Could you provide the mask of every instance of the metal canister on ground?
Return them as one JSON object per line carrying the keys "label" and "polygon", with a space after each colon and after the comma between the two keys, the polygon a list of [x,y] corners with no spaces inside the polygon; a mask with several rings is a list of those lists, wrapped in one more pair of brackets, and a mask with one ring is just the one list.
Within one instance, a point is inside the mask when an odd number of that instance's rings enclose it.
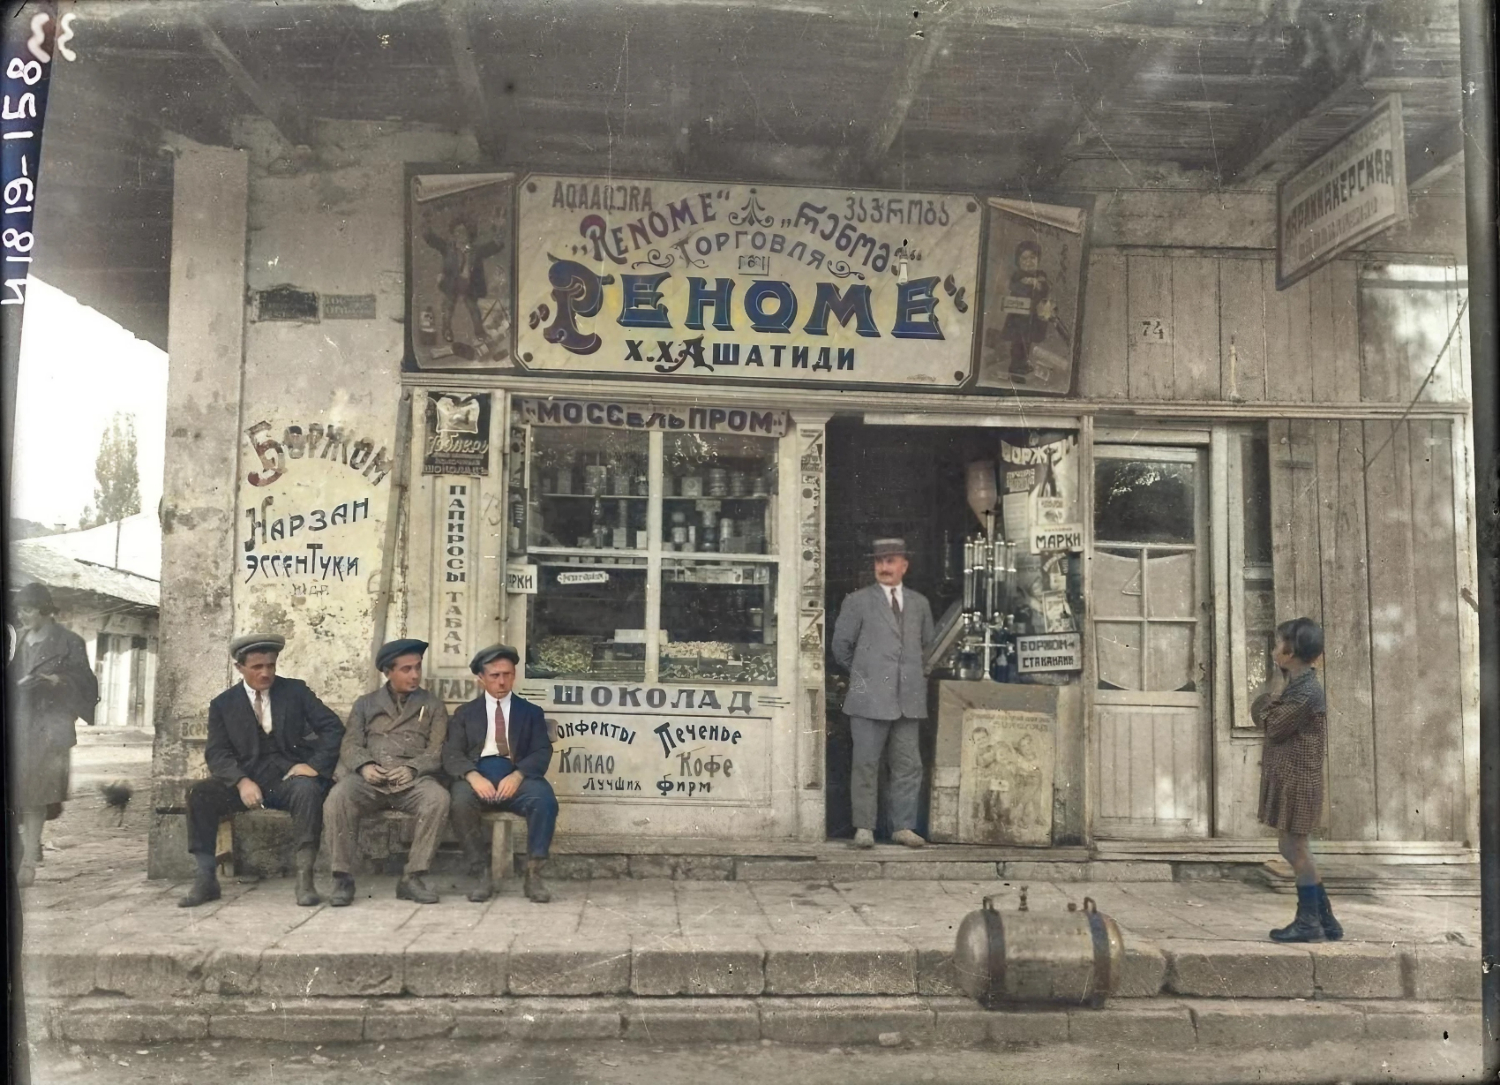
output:
{"label": "metal canister on ground", "polygon": [[1098,912],[1093,898],[1085,898],[1081,910],[1070,903],[1067,913],[1033,913],[1026,909],[1026,889],[1022,886],[1020,910],[1002,915],[994,906],[995,897],[985,896],[980,909],[963,918],[957,934],[953,961],[959,983],[963,990],[987,1009],[1036,1005],[1078,1005],[1098,1008],[1118,989],[1123,969],[1124,953],[1123,936],[1114,920]]}

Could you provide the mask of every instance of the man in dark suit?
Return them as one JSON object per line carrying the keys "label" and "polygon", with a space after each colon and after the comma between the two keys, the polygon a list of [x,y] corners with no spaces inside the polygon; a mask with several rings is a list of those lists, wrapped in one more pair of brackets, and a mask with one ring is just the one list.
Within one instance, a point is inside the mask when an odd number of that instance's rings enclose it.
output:
{"label": "man in dark suit", "polygon": [[493,872],[486,872],[480,816],[485,809],[514,811],[526,817],[528,827],[527,860],[524,893],[533,902],[544,903],[552,898],[540,875],[548,854],[558,812],[558,802],[544,775],[552,755],[551,739],[541,708],[511,693],[520,656],[514,647],[495,645],[478,652],[470,663],[482,692],[475,699],[460,706],[450,719],[442,767],[452,779],[450,813],[474,882],[467,899],[478,903],[491,898]]}
{"label": "man in dark suit", "polygon": [[848,595],[839,609],[831,645],[834,660],[849,671],[849,686],[843,707],[850,720],[854,748],[851,775],[851,801],[856,847],[871,848],[876,821],[877,779],[882,755],[888,752],[890,767],[889,809],[893,842],[919,848],[926,842],[915,831],[922,770],[918,741],[921,720],[928,716],[924,659],[935,638],[934,622],[926,598],[902,584],[909,564],[904,539],[876,539],[871,552],[876,583]]}
{"label": "man in dark suit", "polygon": [[286,640],[274,634],[254,634],[237,638],[229,648],[241,681],[214,698],[209,707],[205,759],[211,776],[192,786],[187,799],[189,849],[197,865],[197,876],[188,894],[178,904],[189,908],[220,897],[215,871],[217,827],[223,817],[262,807],[287,810],[292,814],[295,844],[296,902],[304,907],[321,903],[312,876],[322,830],[323,803],[338,759],[344,728],[337,715],[325,706],[302,681],[276,675],[277,660]]}

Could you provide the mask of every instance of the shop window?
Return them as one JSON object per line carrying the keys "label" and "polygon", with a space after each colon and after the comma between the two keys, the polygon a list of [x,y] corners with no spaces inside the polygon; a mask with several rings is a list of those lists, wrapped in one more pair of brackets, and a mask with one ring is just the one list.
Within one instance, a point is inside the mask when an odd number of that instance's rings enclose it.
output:
{"label": "shop window", "polygon": [[728,434],[622,432],[601,427],[529,426],[524,560],[537,567],[537,593],[528,599],[526,676],[613,681],[773,684],[777,681],[777,440]]}
{"label": "shop window", "polygon": [[1236,728],[1255,729],[1248,706],[1270,680],[1274,667],[1271,659],[1276,621],[1273,571],[1269,447],[1264,426],[1235,433],[1231,442],[1229,470],[1230,497],[1229,552],[1231,604],[1231,670],[1233,681],[1233,721]]}

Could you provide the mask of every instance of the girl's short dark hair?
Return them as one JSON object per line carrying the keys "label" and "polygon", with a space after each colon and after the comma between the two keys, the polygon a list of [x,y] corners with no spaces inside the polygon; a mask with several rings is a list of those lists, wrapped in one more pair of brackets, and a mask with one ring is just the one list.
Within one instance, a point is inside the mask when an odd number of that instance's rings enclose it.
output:
{"label": "girl's short dark hair", "polygon": [[1324,636],[1323,631],[1318,623],[1307,617],[1300,617],[1282,623],[1276,627],[1276,635],[1280,642],[1285,645],[1294,657],[1308,663],[1314,662],[1324,652]]}

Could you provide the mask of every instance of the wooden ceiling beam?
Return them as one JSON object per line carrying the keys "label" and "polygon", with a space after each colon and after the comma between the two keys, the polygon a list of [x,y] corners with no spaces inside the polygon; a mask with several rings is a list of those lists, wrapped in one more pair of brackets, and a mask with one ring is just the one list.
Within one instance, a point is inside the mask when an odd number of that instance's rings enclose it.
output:
{"label": "wooden ceiling beam", "polygon": [[1160,49],[1154,44],[1139,42],[1127,49],[1103,72],[1089,73],[1085,78],[1083,87],[1074,94],[1074,102],[1066,121],[1058,125],[1054,134],[1041,139],[1030,149],[1033,161],[1032,182],[1037,188],[1045,188],[1053,184],[1070,163],[1064,153],[1096,113],[1107,107],[1122,91],[1133,83],[1147,63],[1160,56]]}
{"label": "wooden ceiling beam", "polygon": [[841,171],[860,181],[868,181],[876,177],[905,123],[925,79],[950,38],[950,32],[958,15],[967,12],[966,4],[956,2],[952,7],[922,24],[919,16],[912,19],[912,30],[906,40],[903,62],[896,76],[888,86],[876,114],[877,120],[862,148],[855,144],[843,155],[844,167]]}
{"label": "wooden ceiling beam", "polygon": [[1461,123],[1456,121],[1441,127],[1419,140],[1408,140],[1406,151],[1408,178],[1408,190],[1412,192],[1424,190],[1446,177],[1462,165],[1465,141]]}
{"label": "wooden ceiling beam", "polygon": [[468,21],[469,7],[458,0],[445,0],[440,7],[440,16],[449,45],[452,62],[463,97],[467,122],[473,130],[480,149],[488,160],[497,164],[502,160],[505,140],[497,129],[479,69]]}
{"label": "wooden ceiling beam", "polygon": [[1323,122],[1330,113],[1337,109],[1373,105],[1374,97],[1358,76],[1351,76],[1335,86],[1330,86],[1331,77],[1324,77],[1320,84],[1327,90],[1302,111],[1268,112],[1257,130],[1238,145],[1227,150],[1220,161],[1220,173],[1225,182],[1250,180],[1285,158],[1293,147],[1305,138],[1308,132]]}
{"label": "wooden ceiling beam", "polygon": [[311,141],[310,129],[295,105],[291,95],[285,95],[264,86],[254,78],[201,14],[197,16],[200,42],[226,73],[237,88],[273,126],[282,139],[292,147],[309,146]]}

